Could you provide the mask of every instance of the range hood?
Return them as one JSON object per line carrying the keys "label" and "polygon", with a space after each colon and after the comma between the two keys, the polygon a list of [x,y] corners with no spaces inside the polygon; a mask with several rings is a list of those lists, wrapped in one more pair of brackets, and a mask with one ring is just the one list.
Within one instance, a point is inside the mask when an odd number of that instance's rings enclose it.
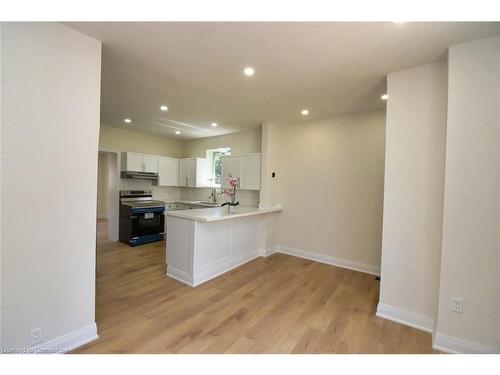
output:
{"label": "range hood", "polygon": [[129,171],[121,171],[121,178],[136,179],[158,180],[158,173],[145,172]]}

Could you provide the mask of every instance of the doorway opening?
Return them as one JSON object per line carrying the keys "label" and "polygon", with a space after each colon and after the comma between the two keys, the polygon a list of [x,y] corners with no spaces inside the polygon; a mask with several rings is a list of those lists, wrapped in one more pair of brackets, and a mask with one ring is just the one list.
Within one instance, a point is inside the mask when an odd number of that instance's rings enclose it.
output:
{"label": "doorway opening", "polygon": [[118,158],[117,153],[111,152],[99,151],[98,156],[97,200],[97,210],[96,214],[97,228],[97,240],[105,240],[118,241],[119,199],[119,185]]}

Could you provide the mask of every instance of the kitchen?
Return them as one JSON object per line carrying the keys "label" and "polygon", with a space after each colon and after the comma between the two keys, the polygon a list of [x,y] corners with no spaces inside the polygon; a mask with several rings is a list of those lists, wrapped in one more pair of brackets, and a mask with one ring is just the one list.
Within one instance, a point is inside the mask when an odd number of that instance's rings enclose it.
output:
{"label": "kitchen", "polygon": [[[258,210],[261,179],[261,131],[260,127],[244,132],[179,142],[185,153],[194,157],[171,157],[179,155],[178,148],[171,147],[166,151],[157,147],[158,154],[144,153],[136,150],[155,150],[155,139],[144,134],[112,127],[101,126],[101,153],[114,154],[115,166],[111,168],[99,168],[99,180],[110,181],[110,176],[103,176],[113,169],[121,171],[113,174],[115,182],[98,191],[98,207],[107,197],[120,196],[120,200],[110,199],[105,203],[107,211],[99,220],[107,223],[109,240],[114,240],[118,234],[118,239],[122,242],[134,246],[175,237],[176,231],[169,232],[169,223],[175,219],[170,214],[180,214],[184,211],[196,210],[202,214],[207,210],[223,218],[231,210],[232,217],[237,219],[243,210],[246,216],[252,211],[262,214],[263,210]],[[238,176],[235,200],[239,205],[219,207],[232,200],[227,194],[229,176]],[[260,251],[261,243],[255,243],[254,247],[245,259],[250,260]],[[121,150],[134,142],[134,152]],[[170,245],[167,254],[174,254],[174,246]],[[183,239],[180,243],[189,243],[188,239]],[[116,186],[115,191],[110,191],[110,186]],[[235,263],[230,267],[241,264],[242,260]]]}

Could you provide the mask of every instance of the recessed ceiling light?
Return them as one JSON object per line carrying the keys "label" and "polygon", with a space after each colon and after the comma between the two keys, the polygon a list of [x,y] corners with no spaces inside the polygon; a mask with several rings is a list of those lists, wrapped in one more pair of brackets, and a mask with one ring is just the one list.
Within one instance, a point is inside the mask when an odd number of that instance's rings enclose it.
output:
{"label": "recessed ceiling light", "polygon": [[218,124],[214,122],[215,123],[211,123],[212,128],[213,127],[217,127],[218,125]]}
{"label": "recessed ceiling light", "polygon": [[167,111],[168,109],[169,108],[165,105],[161,105],[163,106],[160,106],[161,111]]}
{"label": "recessed ceiling light", "polygon": [[307,109],[303,109],[301,112],[302,116],[303,114],[304,116],[309,114],[309,110]]}
{"label": "recessed ceiling light", "polygon": [[405,21],[394,21],[391,23],[397,24],[401,24],[407,22]]}
{"label": "recessed ceiling light", "polygon": [[255,72],[254,68],[250,67],[246,67],[244,70],[244,74],[247,76],[253,76]]}
{"label": "recessed ceiling light", "polygon": [[125,118],[124,121],[125,123],[130,124],[132,122],[130,118]]}
{"label": "recessed ceiling light", "polygon": [[182,133],[179,131],[175,131],[175,135],[176,134],[178,135]]}
{"label": "recessed ceiling light", "polygon": [[387,100],[388,98],[388,94],[383,94],[381,97],[382,100]]}

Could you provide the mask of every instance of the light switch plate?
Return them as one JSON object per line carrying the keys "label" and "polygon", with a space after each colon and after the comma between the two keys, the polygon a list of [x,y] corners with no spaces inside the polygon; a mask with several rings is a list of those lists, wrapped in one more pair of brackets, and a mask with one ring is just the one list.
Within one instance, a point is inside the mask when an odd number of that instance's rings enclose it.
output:
{"label": "light switch plate", "polygon": [[32,329],[30,333],[31,344],[32,346],[40,343],[41,341],[42,343],[42,329],[41,327],[37,327],[39,328]]}
{"label": "light switch plate", "polygon": [[452,311],[455,312],[459,313],[463,313],[463,299],[454,297],[452,299]]}

